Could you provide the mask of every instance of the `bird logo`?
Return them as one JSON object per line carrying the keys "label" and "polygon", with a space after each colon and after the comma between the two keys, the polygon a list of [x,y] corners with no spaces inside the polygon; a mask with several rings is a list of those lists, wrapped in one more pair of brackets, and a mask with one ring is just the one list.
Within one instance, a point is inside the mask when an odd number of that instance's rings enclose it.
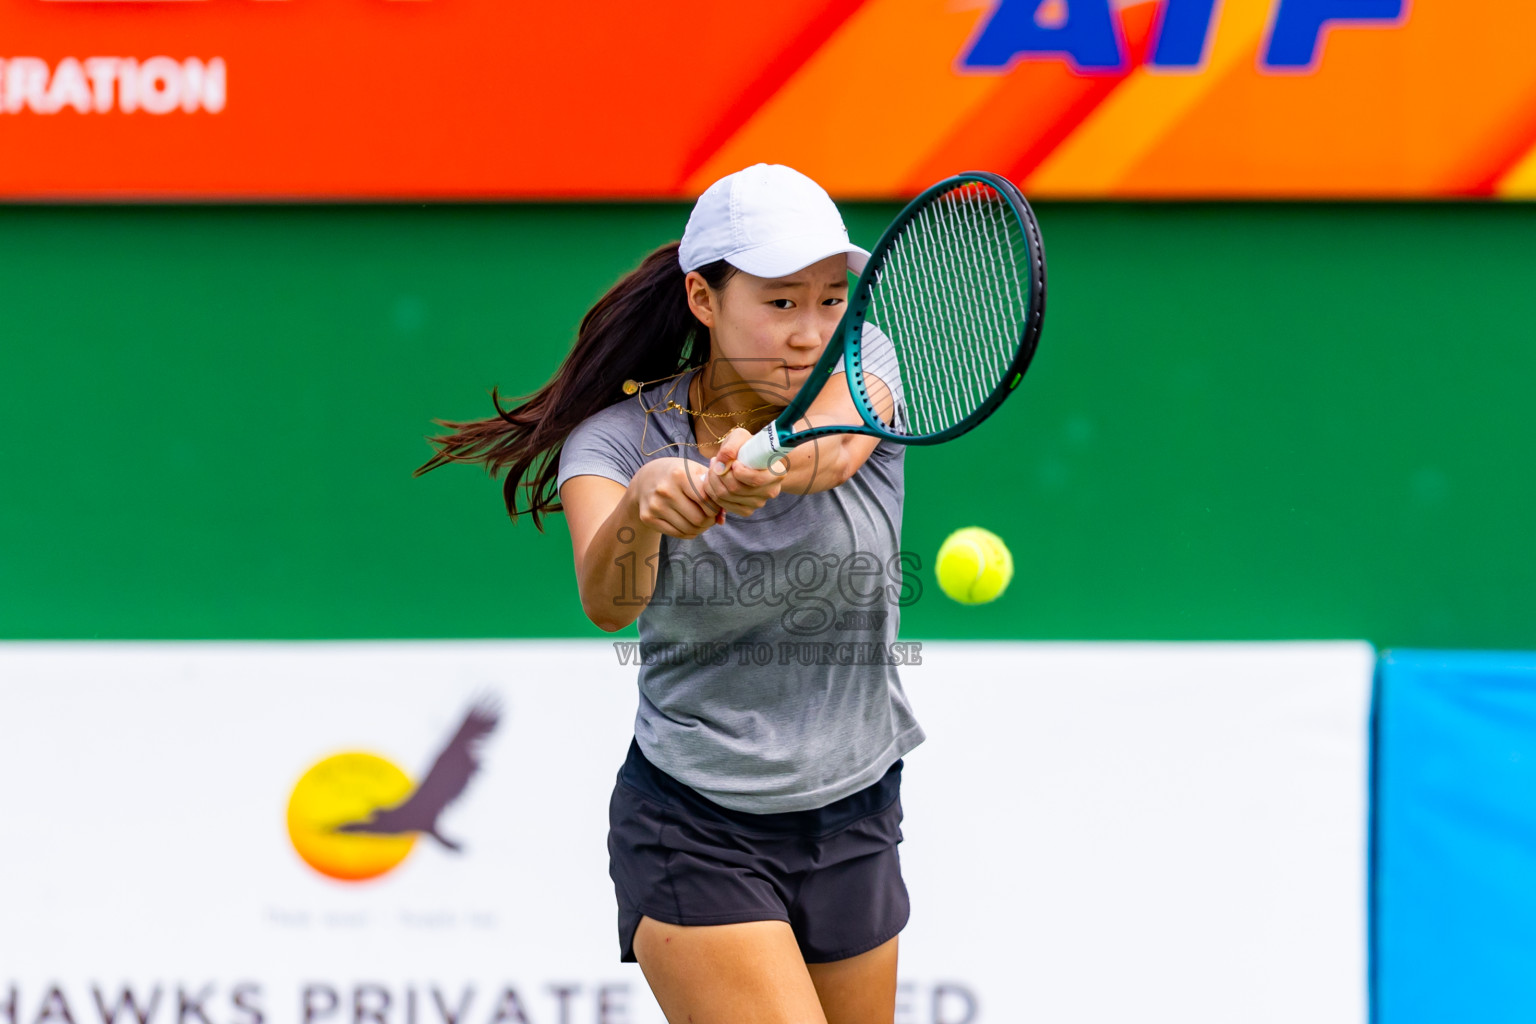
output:
{"label": "bird logo", "polygon": [[438,822],[445,809],[462,795],[480,766],[479,746],[500,722],[500,707],[495,701],[484,697],[474,703],[418,785],[399,767],[378,754],[352,751],[329,756],[310,767],[296,783],[288,804],[287,823],[291,842],[302,859],[319,873],[339,881],[356,882],[382,876],[397,867],[411,852],[420,836],[429,836],[454,853],[462,852],[464,844],[443,834]]}

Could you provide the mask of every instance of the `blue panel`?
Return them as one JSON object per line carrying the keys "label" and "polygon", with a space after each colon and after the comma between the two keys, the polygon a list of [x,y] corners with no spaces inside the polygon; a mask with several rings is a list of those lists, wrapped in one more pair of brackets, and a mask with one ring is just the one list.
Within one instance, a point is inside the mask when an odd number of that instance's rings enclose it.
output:
{"label": "blue panel", "polygon": [[1373,959],[1373,1018],[1376,1024],[1497,1024],[1536,1021],[1536,655],[1398,651],[1384,654],[1378,672],[1374,822]]}

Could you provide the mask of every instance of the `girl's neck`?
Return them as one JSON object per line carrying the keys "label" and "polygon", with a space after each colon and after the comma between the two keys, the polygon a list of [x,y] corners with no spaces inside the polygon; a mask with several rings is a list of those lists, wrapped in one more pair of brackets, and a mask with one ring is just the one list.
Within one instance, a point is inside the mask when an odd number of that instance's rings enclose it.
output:
{"label": "girl's neck", "polygon": [[726,360],[712,358],[700,368],[690,383],[688,403],[691,409],[711,414],[707,416],[694,416],[695,422],[715,436],[722,437],[738,425],[754,432],[771,421],[788,402],[790,395],[779,395],[755,382],[745,381]]}

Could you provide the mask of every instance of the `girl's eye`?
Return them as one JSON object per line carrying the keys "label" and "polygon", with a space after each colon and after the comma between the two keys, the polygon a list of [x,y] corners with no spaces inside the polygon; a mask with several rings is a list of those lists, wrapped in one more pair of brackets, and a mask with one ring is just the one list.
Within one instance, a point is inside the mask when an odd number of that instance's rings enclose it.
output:
{"label": "girl's eye", "polygon": [[779,299],[771,300],[771,304],[780,309],[789,309],[793,307],[793,303],[792,300],[781,298]]}
{"label": "girl's eye", "polygon": [[842,298],[834,297],[826,300],[822,305],[834,306],[842,304],[845,300]]}

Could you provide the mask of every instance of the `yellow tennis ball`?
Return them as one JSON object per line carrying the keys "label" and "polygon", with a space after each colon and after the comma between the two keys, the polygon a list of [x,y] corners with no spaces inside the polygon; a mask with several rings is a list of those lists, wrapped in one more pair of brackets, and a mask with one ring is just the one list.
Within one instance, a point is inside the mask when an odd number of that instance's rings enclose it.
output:
{"label": "yellow tennis ball", "polygon": [[949,535],[940,547],[935,565],[936,574],[941,589],[951,598],[963,604],[979,604],[992,601],[1002,594],[1010,582],[1013,571],[1012,555],[1004,542],[995,534],[985,529],[973,526],[960,529]]}

